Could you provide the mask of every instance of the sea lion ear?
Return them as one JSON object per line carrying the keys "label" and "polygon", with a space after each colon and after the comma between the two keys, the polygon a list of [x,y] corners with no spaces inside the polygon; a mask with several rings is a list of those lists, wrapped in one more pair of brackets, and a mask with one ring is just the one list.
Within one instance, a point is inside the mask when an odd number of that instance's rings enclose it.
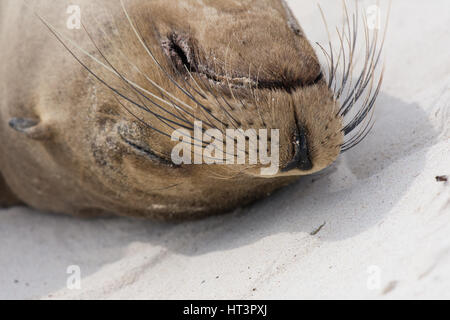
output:
{"label": "sea lion ear", "polygon": [[43,124],[38,120],[26,118],[12,118],[9,122],[9,126],[16,131],[25,134],[29,138],[35,140],[45,140],[49,139],[51,135],[51,131],[49,126]]}

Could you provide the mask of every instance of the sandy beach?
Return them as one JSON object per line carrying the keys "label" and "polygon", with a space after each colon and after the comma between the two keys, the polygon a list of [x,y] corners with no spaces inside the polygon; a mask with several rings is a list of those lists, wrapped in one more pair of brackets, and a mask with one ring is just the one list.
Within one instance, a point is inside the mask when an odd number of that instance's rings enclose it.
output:
{"label": "sandy beach", "polygon": [[[336,298],[351,299],[450,298],[450,182],[436,181],[437,176],[450,176],[450,6],[449,0],[394,0],[385,48],[385,81],[377,104],[375,128],[364,142],[341,157],[337,163],[322,173],[308,177],[262,201],[227,215],[194,222],[170,224],[116,218],[85,220],[39,212],[26,208],[13,208],[0,211],[0,299],[297,299]],[[327,37],[316,2],[307,0],[290,0],[289,2],[311,42],[326,43]],[[342,7],[339,0],[319,1],[332,26],[342,24]],[[81,273],[81,288],[69,287],[71,266],[78,266]],[[377,1],[359,1],[362,9]]]}

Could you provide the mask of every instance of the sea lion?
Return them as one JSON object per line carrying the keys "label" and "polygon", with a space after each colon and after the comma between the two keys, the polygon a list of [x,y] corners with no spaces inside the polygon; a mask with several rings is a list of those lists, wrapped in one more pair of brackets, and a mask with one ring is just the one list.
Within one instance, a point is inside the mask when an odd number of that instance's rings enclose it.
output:
{"label": "sea lion", "polygon": [[[369,118],[376,96],[371,95],[350,119],[345,118],[372,78],[377,52],[370,49],[364,72],[352,92],[340,104],[338,98],[344,94],[332,86],[336,83],[337,57],[329,54],[329,72],[327,77],[312,46],[286,3],[281,0],[152,0],[78,1],[82,23],[70,29],[71,2],[47,0],[28,2],[3,0],[0,5],[0,87],[0,206],[23,204],[45,211],[86,217],[111,214],[158,219],[186,219],[226,212],[259,199],[305,175],[317,172],[331,165],[341,153],[360,142],[371,126],[365,125],[355,136],[349,136]],[[279,172],[271,176],[260,176],[261,164],[210,165],[206,164],[174,164],[170,154],[178,142],[170,140],[172,133],[180,128],[192,132],[197,121],[202,121],[204,129],[215,129],[227,136],[226,129],[276,129],[279,133]],[[351,64],[348,60],[343,66],[347,77]],[[355,41],[349,28],[348,41]]]}

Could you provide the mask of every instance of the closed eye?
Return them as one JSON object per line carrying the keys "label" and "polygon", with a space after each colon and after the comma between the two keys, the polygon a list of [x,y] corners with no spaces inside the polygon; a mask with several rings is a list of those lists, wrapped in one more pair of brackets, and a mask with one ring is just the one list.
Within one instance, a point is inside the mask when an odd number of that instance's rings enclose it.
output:
{"label": "closed eye", "polygon": [[149,148],[148,147],[139,145],[124,138],[123,137],[123,141],[129,146],[137,153],[146,157],[155,162],[157,162],[166,166],[173,167],[177,166],[173,163],[173,162],[162,157],[158,155]]}
{"label": "closed eye", "polygon": [[324,77],[324,76],[323,72],[320,72],[320,73],[316,79],[314,80],[312,84],[316,84],[320,82]]}

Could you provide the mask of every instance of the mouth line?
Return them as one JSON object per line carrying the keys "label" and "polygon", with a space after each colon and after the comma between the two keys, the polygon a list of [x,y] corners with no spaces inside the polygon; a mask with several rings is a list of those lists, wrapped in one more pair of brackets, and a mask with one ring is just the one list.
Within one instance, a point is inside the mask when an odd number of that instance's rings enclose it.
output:
{"label": "mouth line", "polygon": [[275,80],[255,79],[248,77],[233,77],[219,74],[207,69],[205,66],[200,65],[195,68],[191,68],[191,73],[195,73],[205,78],[219,86],[224,86],[239,89],[251,88],[258,89],[281,90],[289,92],[295,91],[297,89],[317,84],[323,79],[323,74],[322,72],[317,76],[315,80],[305,84],[304,81],[300,79],[294,80]]}

